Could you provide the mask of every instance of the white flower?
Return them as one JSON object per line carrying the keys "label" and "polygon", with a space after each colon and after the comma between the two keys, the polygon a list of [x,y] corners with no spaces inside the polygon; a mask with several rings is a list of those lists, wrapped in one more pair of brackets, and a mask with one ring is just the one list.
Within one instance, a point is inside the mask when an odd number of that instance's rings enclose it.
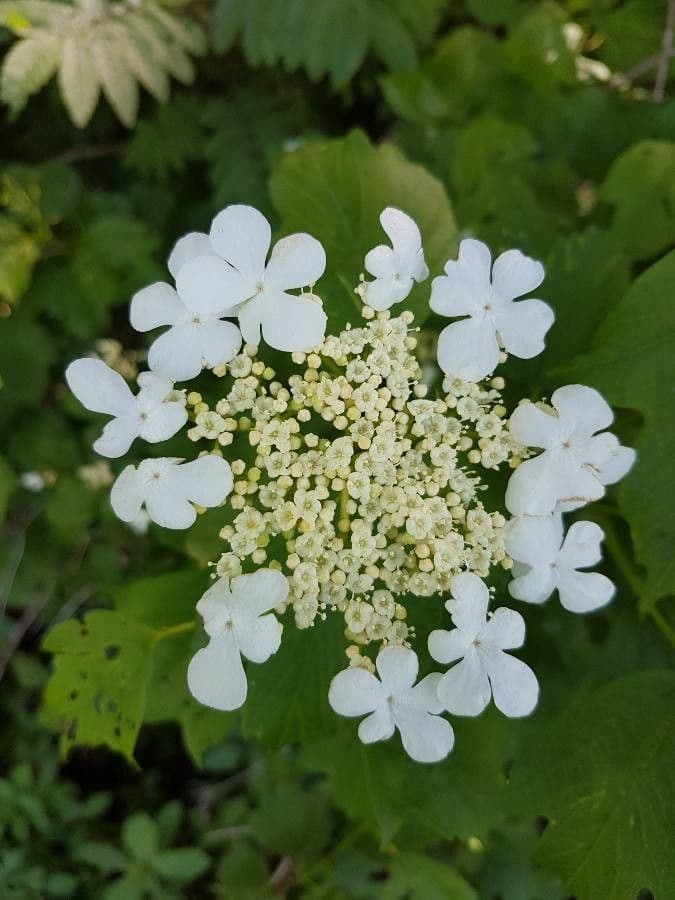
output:
{"label": "white flower", "polygon": [[492,373],[499,362],[500,346],[509,353],[522,358],[532,358],[544,350],[544,337],[554,320],[553,310],[541,300],[529,299],[514,303],[514,299],[531,292],[543,282],[544,272],[542,264],[524,255],[518,250],[509,250],[498,256],[491,268],[491,253],[486,245],[474,239],[465,239],[460,243],[458,261],[448,261],[445,266],[446,275],[433,279],[430,301],[431,309],[444,316],[468,316],[461,321],[450,324],[440,334],[438,344],[438,362],[444,374],[470,381],[477,381]]}
{"label": "white flower", "polygon": [[387,309],[406,298],[412,289],[415,281],[420,283],[428,277],[429,271],[424,259],[419,228],[411,217],[395,207],[386,207],[380,215],[381,225],[391,242],[392,248],[381,244],[369,251],[365,258],[364,264],[367,271],[375,277],[374,281],[361,283],[357,289],[365,304],[379,311]]}
{"label": "white flower", "polygon": [[475,716],[482,712],[492,696],[498,709],[510,718],[528,715],[534,709],[538,698],[538,683],[533,671],[523,662],[503,651],[521,647],[525,637],[524,619],[516,612],[506,608],[498,608],[488,620],[489,591],[482,580],[475,573],[465,572],[451,578],[452,599],[445,604],[456,627],[451,631],[435,630],[429,635],[428,644],[430,655],[439,663],[445,664],[462,660],[446,672],[438,684],[438,697],[448,712],[460,715]]}
{"label": "white flower", "polygon": [[533,403],[523,403],[513,413],[509,422],[509,430],[514,439],[527,446],[543,448],[543,453],[520,464],[511,477],[506,492],[505,504],[512,515],[546,515],[554,510],[565,511],[578,508],[603,496],[605,492],[604,485],[612,484],[624,476],[633,464],[636,455],[633,449],[621,446],[613,434],[601,431],[612,423],[614,414],[604,398],[594,389],[579,385],[569,385],[556,390],[551,397],[552,409],[545,410]]}
{"label": "white flower", "polygon": [[267,219],[257,210],[247,205],[230,205],[217,214],[212,223],[209,235],[194,233],[185,236],[175,247],[170,260],[182,276],[186,265],[203,265],[207,251],[222,265],[224,260],[229,266],[214,272],[211,283],[212,292],[226,299],[229,307],[235,307],[244,341],[258,347],[261,335],[270,346],[283,351],[305,351],[313,349],[322,343],[327,320],[319,299],[313,295],[292,295],[286,291],[314,284],[324,272],[326,261],[324,249],[316,239],[304,233],[290,235],[276,242],[266,266],[266,260],[271,241],[271,229]]}
{"label": "white flower", "polygon": [[179,382],[197,377],[204,366],[211,368],[227,363],[237,355],[242,343],[240,331],[232,322],[222,321],[222,317],[236,315],[235,306],[245,299],[238,273],[223,260],[214,254],[206,236],[194,233],[185,236],[177,243],[169,258],[168,267],[176,282],[175,289],[165,282],[157,282],[137,292],[132,299],[130,309],[130,322],[138,332],[147,332],[162,326],[171,327],[154,341],[149,350],[148,363],[153,370],[165,373]]}
{"label": "white flower", "polygon": [[438,715],[443,710],[435,692],[441,675],[435,674],[428,675],[413,687],[418,673],[418,660],[414,651],[401,646],[391,645],[381,649],[375,662],[380,679],[364,668],[349,668],[337,674],[331,682],[328,698],[331,706],[338,714],[345,716],[359,716],[370,714],[359,724],[358,735],[363,744],[389,739],[398,727],[404,748],[410,757],[419,762],[436,762],[446,757],[452,748],[454,741],[453,730],[449,723]]}
{"label": "white flower", "polygon": [[514,561],[514,578],[509,585],[509,591],[514,598],[531,603],[542,604],[557,588],[562,606],[572,612],[583,613],[598,609],[610,601],[615,591],[615,585],[601,573],[576,571],[597,564],[602,558],[600,545],[604,537],[602,529],[595,523],[584,521],[574,523],[563,538],[562,516],[555,513],[547,517],[520,517],[510,520],[504,531],[505,549]]}
{"label": "white flower", "polygon": [[139,392],[135,397],[123,377],[99,359],[83,358],[70,363],[65,374],[66,380],[72,392],[85,407],[94,412],[109,414],[113,417],[93,446],[94,450],[105,457],[116,458],[125,454],[137,436],[149,442],[156,443],[172,437],[187,421],[184,396],[173,393],[173,381],[169,377],[150,372],[143,373],[138,376]]}
{"label": "white flower", "polygon": [[282,625],[271,611],[286,600],[288,593],[287,579],[277,570],[259,569],[256,573],[240,575],[231,579],[221,578],[203,595],[196,607],[203,619],[205,631],[210,638],[207,646],[197,651],[188,666],[187,679],[190,692],[201,703],[218,710],[233,710],[242,706],[247,697],[247,681],[241,658],[242,655],[252,662],[263,663],[279,649],[282,631]]}
{"label": "white flower", "polygon": [[167,528],[182,529],[190,527],[196,519],[194,504],[204,507],[217,507],[232,490],[233,478],[229,464],[219,456],[208,454],[186,464],[175,458],[146,459],[137,466],[129,465],[120,473],[111,490],[111,504],[116,515],[126,523],[135,522],[144,503],[151,521]]}

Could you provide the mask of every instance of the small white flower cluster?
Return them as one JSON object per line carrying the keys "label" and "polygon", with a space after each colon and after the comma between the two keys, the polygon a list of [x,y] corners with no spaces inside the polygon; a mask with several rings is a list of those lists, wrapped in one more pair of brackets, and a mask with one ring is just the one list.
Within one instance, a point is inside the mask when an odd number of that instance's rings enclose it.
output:
{"label": "small white flower cluster", "polygon": [[[120,458],[137,438],[153,443],[171,438],[187,423],[189,439],[210,444],[190,463],[173,457],[149,458],[123,469],[112,486],[111,503],[118,516],[140,533],[151,522],[170,528],[187,528],[206,507],[224,506],[220,534],[228,548],[215,564],[215,582],[197,604],[209,642],[190,661],[187,685],[198,700],[219,710],[239,709],[247,697],[247,680],[242,658],[261,664],[280,648],[283,616],[290,607],[296,627],[306,628],[336,612],[344,618],[349,666],[332,680],[328,701],[341,716],[367,716],[357,730],[364,743],[387,739],[398,729],[406,752],[421,763],[443,759],[454,745],[453,729],[442,714],[477,716],[491,700],[507,716],[527,716],[536,705],[539,687],[531,668],[506,652],[523,646],[526,626],[519,613],[502,607],[489,613],[490,591],[484,581],[495,564],[514,571],[509,590],[516,600],[541,604],[556,590],[565,609],[587,613],[610,601],[615,587],[603,574],[584,571],[601,559],[602,530],[592,522],[576,521],[565,534],[561,515],[598,498],[630,469],[636,455],[605,430],[614,420],[609,406],[594,389],[574,384],[555,391],[550,403],[523,401],[509,418],[502,396],[505,381],[493,371],[510,354],[527,359],[541,352],[554,313],[541,299],[521,299],[542,284],[544,267],[513,249],[494,260],[485,244],[468,238],[432,285],[430,305],[435,312],[458,319],[439,334],[437,357],[445,378],[436,397],[428,396],[418,361],[412,313],[389,314],[429,273],[417,224],[401,210],[386,208],[379,219],[392,244],[369,251],[356,293],[364,300],[363,322],[326,336],[327,317],[312,287],[326,268],[321,244],[305,233],[282,238],[269,255],[271,226],[256,209],[234,205],[216,215],[209,234],[191,233],[178,241],[167,262],[176,287],[159,282],[134,295],[130,321],[139,332],[169,326],[149,347],[149,371],[138,375],[138,394],[101,359],[77,359],[65,373],[70,388],[87,409],[113,417],[93,446],[102,456]],[[445,606],[455,627],[428,634],[429,657],[450,669],[417,680],[415,599],[449,596]],[[222,398],[210,406],[199,392],[176,389],[175,382],[195,378],[206,367],[227,387]],[[512,468],[502,511],[488,509],[481,498],[493,470]],[[258,349],[261,342],[291,354],[292,374],[283,383]],[[103,486],[110,477],[95,469],[81,472],[85,482]]]}

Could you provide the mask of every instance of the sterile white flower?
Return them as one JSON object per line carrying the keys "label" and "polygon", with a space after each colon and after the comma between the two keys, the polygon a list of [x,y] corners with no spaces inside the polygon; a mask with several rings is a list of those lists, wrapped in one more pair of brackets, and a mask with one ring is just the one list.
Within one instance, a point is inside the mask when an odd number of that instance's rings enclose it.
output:
{"label": "sterile white flower", "polygon": [[431,763],[439,761],[447,756],[455,742],[451,724],[441,717],[442,707],[436,694],[440,674],[430,674],[413,687],[418,673],[418,659],[414,651],[399,645],[389,645],[382,649],[377,656],[376,665],[379,678],[364,668],[352,667],[337,674],[331,682],[328,698],[333,710],[342,716],[359,716],[370,714],[359,724],[358,735],[363,744],[389,739],[398,727],[405,751],[415,761]]}
{"label": "sterile white flower", "polygon": [[[179,381],[189,380],[197,376],[204,366],[211,368],[227,363],[238,353],[242,342],[241,334],[235,323],[223,321],[223,317],[236,315],[235,306],[245,299],[238,274],[223,260],[214,254],[207,255],[208,241],[205,235],[191,234],[179,240],[169,259],[169,268],[175,278],[176,288],[165,282],[157,282],[138,291],[131,300],[129,321],[138,332],[147,332],[162,326],[171,326],[155,340],[149,350],[148,361],[151,369],[164,373]],[[201,253],[190,258],[190,253]]]}
{"label": "sterile white flower", "polygon": [[634,462],[636,454],[633,449],[621,446],[614,434],[604,431],[613,421],[613,411],[597,390],[581,385],[569,385],[556,390],[551,397],[552,408],[543,409],[532,403],[523,403],[513,413],[509,422],[510,434],[525,446],[542,448],[544,452],[521,463],[510,478],[505,499],[508,510],[514,515],[546,515],[554,510],[566,511],[578,508],[603,496],[607,485],[616,482],[626,474]]}
{"label": "sterile white flower", "polygon": [[391,241],[392,246],[379,245],[368,252],[364,262],[366,270],[375,277],[374,281],[368,282],[364,281],[358,286],[357,291],[367,305],[379,311],[387,309],[406,298],[412,289],[414,281],[420,283],[428,277],[430,271],[425,263],[419,228],[412,218],[397,208],[387,206],[380,215],[381,226]]}
{"label": "sterile white flower", "polygon": [[210,707],[221,710],[233,710],[242,706],[247,697],[247,681],[241,657],[257,663],[263,663],[279,649],[283,626],[271,611],[285,601],[288,593],[288,583],[284,575],[273,569],[260,569],[254,573],[240,575],[231,579],[221,578],[202,596],[196,607],[204,622],[204,628],[209,638],[207,646],[197,651],[188,666],[187,677],[189,690],[198,701]]}
{"label": "sterile white flower", "polygon": [[541,263],[526,256],[518,250],[509,250],[501,254],[491,266],[491,252],[483,242],[466,238],[460,243],[458,259],[448,261],[445,266],[446,274],[433,279],[430,301],[431,309],[446,317],[462,316],[468,317],[445,327],[438,339],[438,362],[444,374],[470,381],[477,381],[491,374],[499,363],[500,347],[515,356],[530,359],[544,350],[544,337],[554,321],[554,313],[548,305],[539,299],[514,300],[536,289],[544,280],[544,270]]}
{"label": "sterile white flower", "polygon": [[217,507],[232,490],[233,478],[229,463],[219,456],[208,454],[186,463],[176,458],[145,459],[136,467],[130,464],[120,473],[111,490],[111,504],[117,516],[128,523],[136,520],[144,504],[152,521],[166,528],[181,529],[190,527],[196,519],[195,504],[204,507]]}
{"label": "sterile white flower", "polygon": [[537,679],[528,665],[503,651],[522,647],[525,636],[525,625],[521,614],[506,608],[499,608],[488,618],[489,591],[483,581],[475,573],[465,572],[454,576],[450,583],[452,598],[445,604],[455,626],[453,630],[435,630],[429,635],[428,644],[430,655],[439,663],[446,664],[461,660],[444,674],[438,684],[438,696],[445,709],[457,715],[475,716],[482,712],[492,697],[498,709],[508,717],[520,717],[530,714],[537,702],[539,689]]}
{"label": "sterile white flower", "polygon": [[182,277],[186,266],[195,266],[196,271],[211,258],[229,264],[226,269],[215,270],[210,278],[211,290],[236,310],[244,340],[254,346],[259,346],[261,334],[267,344],[281,351],[306,351],[316,348],[323,339],[327,320],[319,298],[309,294],[293,295],[287,291],[312,285],[320,278],[325,269],[326,259],[324,249],[318,240],[305,233],[292,234],[277,241],[266,264],[271,241],[271,228],[266,218],[253,207],[235,204],[227,207],[214,217],[209,234],[191,233],[180,240],[172,252],[170,263]]}
{"label": "sterile white flower", "polygon": [[577,571],[597,564],[602,558],[600,546],[605,534],[596,523],[582,521],[572,524],[563,539],[562,515],[555,513],[546,517],[516,517],[508,522],[504,534],[506,552],[514,559],[513,578],[509,585],[509,591],[514,598],[530,603],[541,604],[557,589],[562,606],[572,612],[583,613],[595,610],[607,604],[615,593],[615,585],[602,573]]}
{"label": "sterile white flower", "polygon": [[114,416],[93,445],[94,450],[105,457],[118,458],[127,452],[136,437],[140,437],[149,442],[156,443],[172,437],[187,421],[184,395],[174,391],[173,381],[170,377],[151,372],[142,373],[138,376],[139,392],[135,397],[120,374],[107,366],[103,361],[93,358],[82,358],[71,363],[66,370],[65,376],[70,389],[84,407],[91,411]]}

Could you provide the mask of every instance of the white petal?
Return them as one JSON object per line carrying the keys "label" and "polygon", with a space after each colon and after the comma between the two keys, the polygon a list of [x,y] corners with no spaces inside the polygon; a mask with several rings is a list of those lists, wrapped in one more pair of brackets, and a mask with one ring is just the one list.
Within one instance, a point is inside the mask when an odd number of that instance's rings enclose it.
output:
{"label": "white petal", "polygon": [[490,293],[490,272],[491,256],[489,248],[481,242],[473,239],[465,239],[460,243],[457,261],[447,260],[445,267],[446,276],[439,276],[433,280],[430,301],[431,309],[441,315],[450,316],[469,315],[480,311]]}
{"label": "white petal", "polygon": [[475,651],[471,651],[464,659],[445,673],[438,686],[438,695],[439,699],[450,713],[467,716],[475,716],[480,714],[485,708],[489,702],[491,694],[488,678]]}
{"label": "white petal", "polygon": [[203,619],[206,626],[225,609],[232,610],[233,598],[230,589],[230,582],[228,578],[223,577],[216,580],[206,592],[205,592],[197,603],[196,608]]}
{"label": "white petal", "polygon": [[446,375],[460,378],[467,381],[478,381],[494,371],[499,361],[499,349],[493,324],[487,319],[466,319],[447,325],[439,335],[437,353],[439,365]]}
{"label": "white petal", "polygon": [[169,271],[175,280],[179,272],[183,265],[192,259],[198,257],[211,255],[215,252],[207,234],[200,232],[191,232],[186,234],[175,243],[169,256],[167,265]]}
{"label": "white petal", "polygon": [[559,388],[552,394],[551,403],[557,409],[566,428],[570,434],[585,435],[589,436],[608,427],[613,421],[613,413],[610,407],[598,391],[586,386],[574,384]]}
{"label": "white petal", "polygon": [[113,419],[105,426],[101,435],[93,444],[93,448],[98,454],[110,458],[118,458],[126,454],[134,440],[139,434],[139,422],[137,416],[128,414]]}
{"label": "white petal", "polygon": [[364,303],[378,311],[388,309],[394,304],[400,302],[408,296],[413,286],[413,278],[403,278],[395,279],[391,277],[381,277],[369,282],[364,282],[358,289]]}
{"label": "white petal", "polygon": [[204,507],[214,507],[222,503],[232,490],[233,482],[232,472],[229,463],[221,457],[213,454],[207,454],[194,460],[175,467],[171,472],[171,482],[184,496],[194,503]]}
{"label": "white petal", "polygon": [[110,500],[113,511],[122,521],[131,522],[139,515],[143,501],[138,473],[134,465],[127,465],[118,476],[111,489]]}
{"label": "white petal", "polygon": [[259,345],[261,336],[261,325],[263,316],[265,312],[266,299],[262,294],[258,294],[244,303],[237,311],[237,315],[239,320],[239,326],[243,339],[246,343],[256,347]]}
{"label": "white petal", "polygon": [[454,603],[448,604],[454,624],[459,628],[474,636],[484,627],[489,603],[489,591],[484,582],[474,572],[463,572],[451,577],[450,587]]}
{"label": "white petal", "polygon": [[252,207],[244,205],[230,205],[215,216],[210,229],[210,238],[215,251],[241,273],[251,290],[255,290],[256,283],[262,282],[266,259],[270,244],[271,236],[270,225],[262,213]]}
{"label": "white petal", "polygon": [[511,475],[508,482],[505,497],[505,505],[511,514],[517,516],[545,516],[551,513],[555,508],[557,499],[553,469],[553,461],[544,453],[539,456],[522,462]]}
{"label": "white petal", "polygon": [[364,261],[364,267],[369,273],[377,278],[384,278],[388,279],[392,278],[396,271],[396,256],[392,248],[384,245],[378,245],[370,250],[366,255]]}
{"label": "white petal", "polygon": [[380,215],[380,222],[383,229],[389,238],[395,253],[407,259],[412,258],[421,250],[421,233],[415,221],[403,211],[394,207],[386,207]]}
{"label": "white petal", "polygon": [[501,651],[497,650],[486,656],[486,664],[491,685],[494,702],[498,709],[505,715],[512,718],[525,716],[532,712],[537,703],[539,691],[538,683],[535,675],[531,668],[522,661]]}
{"label": "white petal", "polygon": [[597,469],[597,476],[601,483],[605,485],[613,484],[623,478],[634,464],[637,456],[635,449],[619,446],[612,455],[608,461]]}
{"label": "white petal", "polygon": [[379,680],[371,673],[359,667],[351,667],[340,672],[332,679],[328,696],[329,703],[335,712],[344,716],[358,716],[375,711],[382,706],[386,706],[387,694]]}
{"label": "white petal", "polygon": [[234,323],[218,320],[210,320],[196,326],[198,340],[201,350],[202,360],[206,363],[207,367],[212,368],[230,362],[239,352],[242,342],[241,332]]}
{"label": "white petal", "polygon": [[282,573],[276,570],[263,568],[251,573],[238,576],[232,579],[230,585],[233,601],[233,605],[240,609],[248,611],[254,616],[258,616],[275,608],[286,600],[289,590],[288,580]]}
{"label": "white petal", "polygon": [[146,411],[146,419],[141,423],[140,435],[146,442],[155,443],[167,440],[177,433],[187,421],[188,416],[184,403],[176,401],[163,402]]}
{"label": "white petal", "polygon": [[456,628],[449,631],[445,630],[435,630],[430,633],[428,639],[428,649],[431,656],[435,661],[445,665],[460,659],[465,655],[473,640],[472,634],[463,629]]}
{"label": "white petal", "polygon": [[129,316],[132,327],[138,332],[146,332],[161,326],[172,325],[185,313],[185,307],[174,288],[164,282],[157,282],[140,290],[132,297]]}
{"label": "white petal", "polygon": [[190,527],[196,519],[196,512],[194,506],[190,503],[182,490],[176,488],[171,474],[167,474],[156,483],[146,483],[144,490],[145,505],[150,518],[157,524],[163,527],[174,530],[182,530]]}
{"label": "white petal", "polygon": [[115,416],[122,416],[133,412],[135,408],[133,394],[125,381],[120,374],[109,367],[101,359],[83,358],[74,361],[66,368],[65,377],[70,389],[84,407],[92,412],[105,413]]}
{"label": "white petal", "polygon": [[376,667],[382,683],[389,693],[396,695],[411,688],[417,677],[419,664],[416,653],[412,650],[399,645],[390,645],[380,650],[376,659]]}
{"label": "white petal", "polygon": [[489,644],[502,650],[519,648],[523,645],[525,638],[525,623],[523,617],[517,612],[508,608],[500,607],[494,613],[485,626],[481,638],[483,644]]}
{"label": "white petal", "polygon": [[504,529],[504,545],[507,553],[513,559],[531,566],[540,566],[547,565],[557,560],[563,537],[563,529],[561,516],[557,514],[547,516],[531,516],[515,517],[509,520]]}
{"label": "white petal", "polygon": [[145,371],[140,373],[137,377],[137,382],[140,389],[137,399],[137,403],[151,402],[160,403],[165,400],[172,391],[174,384],[173,379],[169,376],[159,372],[149,371]]}
{"label": "white petal", "polygon": [[556,586],[556,581],[553,576],[553,571],[550,565],[544,565],[530,568],[523,574],[520,574],[511,581],[508,586],[511,596],[520,601],[536,604],[541,604],[549,598]]}
{"label": "white petal", "polygon": [[375,742],[389,739],[393,735],[395,728],[394,718],[388,705],[385,703],[364,719],[360,724],[358,730],[359,739],[365,744],[370,744]]}
{"label": "white petal", "polygon": [[439,715],[433,715],[423,711],[402,707],[396,704],[394,714],[396,724],[400,732],[403,746],[407,754],[414,760],[421,763],[436,763],[448,756],[454,744],[454,733],[450,723]]}
{"label": "white petal", "polygon": [[521,251],[513,249],[503,253],[495,260],[492,270],[492,282],[495,292],[502,298],[511,300],[529,293],[535,289],[543,282],[545,273],[541,263],[524,255]]}
{"label": "white petal", "polygon": [[208,645],[197,652],[190,662],[187,673],[188,687],[193,696],[204,705],[223,711],[228,711],[240,708],[246,700],[247,690],[247,682],[238,647],[231,631],[211,638]]}
{"label": "white petal", "polygon": [[549,448],[559,441],[560,425],[558,417],[552,411],[548,412],[535,404],[528,401],[520,404],[512,414],[509,420],[509,430],[515,440],[529,447]]}
{"label": "white petal", "polygon": [[282,632],[282,625],[272,613],[254,618],[246,616],[243,620],[236,610],[233,614],[234,629],[241,653],[248,659],[256,663],[263,663],[279,649]]}
{"label": "white petal", "polygon": [[584,613],[592,611],[604,606],[613,598],[616,589],[612,581],[601,573],[567,571],[561,573],[558,587],[561,604],[565,609],[575,613]]}
{"label": "white petal", "polygon": [[597,564],[602,559],[601,543],[604,538],[604,531],[595,522],[579,521],[571,525],[565,537],[559,556],[560,568],[572,569],[583,568]]}
{"label": "white petal", "polygon": [[233,309],[249,296],[248,288],[238,271],[216,255],[195,258],[184,264],[178,274],[176,281],[177,291],[185,306],[197,315],[222,315]]}
{"label": "white petal", "polygon": [[199,375],[202,369],[202,350],[199,326],[189,323],[174,326],[155,340],[150,348],[148,356],[148,363],[153,370],[168,375],[177,381],[183,381],[191,379]]}
{"label": "white petal", "polygon": [[282,292],[291,289],[313,285],[325,271],[326,259],[324,248],[318,240],[306,233],[296,233],[281,239],[275,245],[265,271],[264,281],[266,289]]}
{"label": "white petal", "polygon": [[438,698],[438,686],[443,676],[441,673],[431,673],[425,677],[416,685],[403,695],[403,699],[404,705],[436,714],[443,712],[443,707]]}
{"label": "white petal", "polygon": [[285,293],[265,298],[262,321],[262,335],[267,344],[275,349],[288,352],[297,351],[309,351],[321,344],[325,333],[327,318],[321,304],[304,296],[292,296]]}
{"label": "white petal", "polygon": [[594,472],[585,466],[580,465],[572,453],[566,453],[557,457],[553,471],[555,492],[557,497],[557,509],[564,511],[575,509],[601,498],[606,491]]}
{"label": "white petal", "polygon": [[495,311],[495,323],[502,345],[507,352],[520,358],[531,359],[543,351],[545,347],[544,337],[554,321],[555,316],[550,306],[540,300],[530,299],[506,305]]}

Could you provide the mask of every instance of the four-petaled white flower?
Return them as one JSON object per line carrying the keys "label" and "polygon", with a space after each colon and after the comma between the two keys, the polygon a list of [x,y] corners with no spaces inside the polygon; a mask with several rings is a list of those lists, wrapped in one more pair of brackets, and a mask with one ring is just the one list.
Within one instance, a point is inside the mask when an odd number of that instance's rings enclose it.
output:
{"label": "four-petaled white flower", "polygon": [[214,259],[228,266],[208,276],[211,290],[225,301],[230,309],[235,306],[243,339],[253,346],[259,346],[261,334],[267,344],[281,351],[306,351],[316,348],[323,340],[327,319],[319,299],[312,294],[291,295],[287,291],[313,285],[324,273],[326,262],[325,252],[319,241],[305,233],[292,234],[277,241],[266,264],[271,241],[271,230],[268,220],[257,210],[247,205],[230,205],[217,214],[212,223],[209,235],[193,232],[180,240],[171,254],[170,263],[182,274],[188,264],[198,273],[206,260]]}
{"label": "four-petaled white flower", "polygon": [[[208,247],[198,238],[206,236],[191,233],[180,240],[169,257],[169,269],[176,282],[175,289],[165,282],[157,282],[138,291],[132,299],[130,309],[130,322],[138,332],[147,332],[162,326],[170,326],[168,330],[155,339],[149,350],[148,361],[151,369],[167,374],[179,382],[197,377],[204,366],[211,368],[229,362],[239,351],[242,341],[241,334],[235,323],[223,321],[223,317],[236,315],[235,307],[243,298],[237,273],[223,260],[212,253],[206,254]],[[204,254],[189,258],[189,252]]]}
{"label": "four-petaled white flower", "polygon": [[182,529],[190,527],[196,519],[195,504],[202,507],[214,507],[222,503],[232,490],[233,478],[229,463],[219,456],[207,454],[187,463],[177,458],[144,459],[137,467],[129,465],[120,473],[111,490],[111,504],[116,515],[126,523],[135,522],[144,504],[151,520],[165,528]]}
{"label": "four-petaled white flower", "polygon": [[499,363],[500,347],[514,356],[530,359],[544,350],[544,337],[554,321],[554,313],[548,305],[539,299],[528,299],[515,303],[515,299],[531,292],[541,284],[545,276],[542,264],[524,255],[518,250],[509,250],[501,254],[491,267],[491,252],[485,244],[473,239],[465,239],[460,243],[457,261],[448,261],[445,266],[446,274],[433,279],[430,304],[433,311],[448,317],[460,316],[469,317],[446,326],[439,336],[437,353],[440,367],[446,375],[469,381],[477,381],[491,374]]}
{"label": "four-petaled white flower", "polygon": [[515,611],[501,607],[488,619],[489,592],[483,581],[474,573],[464,571],[451,579],[452,598],[445,604],[455,626],[452,631],[436,630],[429,635],[428,644],[430,655],[439,663],[446,664],[461,660],[444,674],[438,684],[437,694],[445,709],[457,715],[475,716],[481,713],[492,697],[498,709],[508,717],[527,716],[536,706],[539,691],[537,679],[528,665],[503,651],[522,647],[525,636],[525,625],[522,616]]}
{"label": "four-petaled white flower", "polygon": [[66,370],[65,377],[72,392],[87,410],[114,416],[93,445],[95,452],[110,458],[118,458],[126,453],[137,436],[152,443],[168,440],[187,422],[184,395],[174,391],[173,381],[168,377],[150,372],[143,373],[138,376],[139,392],[135,397],[126,382],[119,373],[110,368],[101,360],[93,358],[82,358],[71,363]]}
{"label": "four-petaled white flower", "polygon": [[420,283],[428,277],[429,270],[425,262],[419,228],[412,218],[397,208],[387,206],[380,215],[381,226],[391,241],[392,246],[379,245],[368,252],[364,262],[366,270],[375,277],[374,281],[361,283],[356,290],[366,304],[378,311],[387,309],[406,298],[412,289],[414,281]]}
{"label": "four-petaled white flower", "polygon": [[506,551],[514,561],[513,573],[515,577],[509,584],[509,592],[516,599],[541,605],[557,588],[562,606],[573,613],[586,613],[606,605],[614,595],[615,585],[602,573],[577,571],[597,564],[602,558],[600,546],[604,536],[602,529],[595,523],[582,520],[571,525],[563,539],[562,515],[555,513],[547,517],[518,517],[510,520],[505,529],[504,537]]}
{"label": "four-petaled white flower", "polygon": [[221,578],[203,595],[196,607],[203,619],[205,631],[209,637],[208,645],[198,651],[189,663],[187,677],[189,690],[198,701],[210,707],[221,710],[233,710],[242,706],[247,697],[247,679],[240,656],[257,663],[265,662],[280,646],[282,625],[271,611],[285,601],[289,590],[287,579],[282,573],[271,569],[260,569],[254,573],[240,575],[231,579]]}
{"label": "four-petaled white flower", "polygon": [[447,756],[454,744],[454,734],[451,725],[439,715],[443,709],[436,692],[441,675],[429,674],[413,687],[418,674],[418,660],[415,652],[400,645],[388,645],[380,651],[375,662],[379,678],[362,667],[351,667],[338,673],[331,682],[328,698],[333,710],[342,716],[359,716],[370,714],[359,724],[358,735],[363,744],[389,739],[398,727],[405,752],[415,761],[429,763],[440,761]]}
{"label": "four-petaled white flower", "polygon": [[514,515],[544,516],[554,511],[567,511],[578,508],[603,496],[606,485],[614,483],[624,476],[633,464],[636,455],[633,449],[621,446],[616,436],[603,430],[613,422],[613,411],[597,390],[581,385],[569,385],[556,390],[551,397],[552,410],[530,403],[522,403],[510,417],[509,430],[515,439],[526,446],[542,448],[544,452],[521,463],[510,478],[505,497],[506,508]]}

